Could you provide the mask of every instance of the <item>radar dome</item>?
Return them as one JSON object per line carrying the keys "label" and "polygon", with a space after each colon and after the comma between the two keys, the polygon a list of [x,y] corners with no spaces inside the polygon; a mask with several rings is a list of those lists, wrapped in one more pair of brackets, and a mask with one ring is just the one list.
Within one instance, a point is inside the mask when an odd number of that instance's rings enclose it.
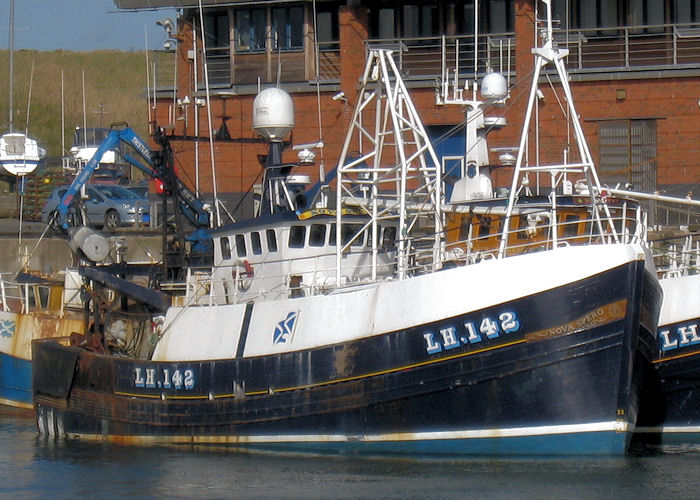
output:
{"label": "radar dome", "polygon": [[508,89],[506,79],[499,73],[493,72],[486,75],[483,79],[481,85],[481,97],[487,100],[499,100],[505,98],[508,93]]}
{"label": "radar dome", "polygon": [[294,110],[292,100],[288,93],[281,89],[277,88],[268,88],[259,93],[256,97],[253,104],[253,129],[262,137],[269,140],[278,141],[291,131],[294,125]]}

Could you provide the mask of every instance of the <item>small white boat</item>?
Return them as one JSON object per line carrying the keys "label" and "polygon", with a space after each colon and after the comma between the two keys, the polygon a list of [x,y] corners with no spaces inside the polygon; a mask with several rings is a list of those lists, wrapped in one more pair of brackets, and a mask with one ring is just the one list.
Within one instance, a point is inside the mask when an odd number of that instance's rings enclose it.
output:
{"label": "small white boat", "polygon": [[15,132],[11,132],[0,136],[0,163],[6,172],[12,175],[17,176],[25,175],[34,171],[40,162],[46,155],[46,151],[38,146],[37,141],[22,133]]}

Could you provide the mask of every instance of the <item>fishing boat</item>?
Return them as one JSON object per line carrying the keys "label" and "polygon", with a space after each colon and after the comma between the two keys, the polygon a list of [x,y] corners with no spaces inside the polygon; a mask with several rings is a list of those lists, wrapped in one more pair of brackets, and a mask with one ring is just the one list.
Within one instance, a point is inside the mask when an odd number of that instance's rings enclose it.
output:
{"label": "fishing boat", "polygon": [[697,395],[700,382],[700,299],[700,245],[690,233],[682,244],[667,248],[663,254],[666,266],[660,270],[660,281],[664,296],[657,334],[656,356],[653,362],[656,372],[656,387],[642,407],[635,440],[647,444],[697,443],[700,438],[700,400]]}
{"label": "fishing boat", "polygon": [[[73,141],[69,151],[69,155],[62,158],[64,172],[76,174],[87,164],[97,151],[98,148],[107,137],[110,132],[110,128],[82,127],[75,127]],[[120,160],[117,147],[115,149],[103,152],[101,160],[92,177],[92,183],[125,183],[129,181],[128,163]]]}
{"label": "fishing boat", "polygon": [[[626,452],[636,421],[640,393],[650,372],[661,295],[653,262],[637,226],[615,225],[605,200],[594,189],[597,179],[588,155],[568,170],[583,174],[588,191],[574,200],[591,216],[587,241],[557,239],[557,217],[549,218],[549,236],[525,252],[518,245],[516,218],[528,201],[517,185],[526,168],[520,155],[508,199],[499,200],[504,209],[501,229],[493,234],[493,248],[476,258],[460,258],[457,241],[446,246],[446,216],[439,162],[388,48],[370,48],[358,101],[337,168],[335,207],[289,187],[289,167],[274,162],[268,167],[260,214],[257,218],[212,229],[213,266],[187,267],[179,296],[152,290],[130,293],[131,300],[89,301],[94,334],[79,341],[49,339],[33,342],[33,391],[38,429],[42,435],[137,444],[162,443],[305,452],[438,455],[501,454],[620,454]],[[93,294],[128,288],[125,282],[89,266],[81,272],[93,281]],[[549,20],[537,58],[562,67]],[[136,306],[152,315],[138,324],[129,319]],[[286,106],[255,107],[253,119]],[[534,76],[529,105],[533,105],[538,77]],[[453,209],[468,215],[467,203]],[[549,199],[548,213],[558,196]]]}
{"label": "fishing boat", "polygon": [[33,338],[66,337],[73,333],[83,333],[84,320],[78,295],[82,281],[75,270],[63,273],[63,281],[57,276],[43,276],[36,273],[23,272],[0,275],[0,404],[30,409],[32,408],[31,344]]}

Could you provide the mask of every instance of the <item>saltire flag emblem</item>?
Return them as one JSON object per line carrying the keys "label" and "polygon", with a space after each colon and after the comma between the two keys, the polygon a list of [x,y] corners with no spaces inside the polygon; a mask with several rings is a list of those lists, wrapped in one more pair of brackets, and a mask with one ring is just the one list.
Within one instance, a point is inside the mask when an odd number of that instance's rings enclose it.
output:
{"label": "saltire flag emblem", "polygon": [[279,322],[275,328],[273,336],[273,345],[285,343],[291,338],[293,334],[296,321],[298,316],[298,312],[290,312],[287,316],[283,321]]}
{"label": "saltire flag emblem", "polygon": [[0,320],[0,336],[3,337],[10,338],[14,337],[15,333],[15,322],[12,320]]}

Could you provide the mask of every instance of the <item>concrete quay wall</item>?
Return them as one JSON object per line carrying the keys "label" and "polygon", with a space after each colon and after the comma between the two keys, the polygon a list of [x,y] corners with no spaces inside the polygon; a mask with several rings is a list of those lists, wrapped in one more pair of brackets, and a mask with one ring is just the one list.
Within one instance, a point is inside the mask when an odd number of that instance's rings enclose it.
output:
{"label": "concrete quay wall", "polygon": [[[23,238],[20,246],[19,236],[2,235],[0,239],[0,273],[15,273],[22,269],[22,262],[26,261],[26,256],[30,255],[28,268],[37,271],[48,274],[60,271],[71,265],[76,265],[80,262],[72,253],[66,240],[59,238],[43,238],[37,247],[38,237]],[[118,237],[125,239],[127,244],[126,260],[130,262],[158,262],[161,257],[162,240],[160,236],[126,235]],[[116,260],[113,243],[111,256]],[[115,236],[109,239],[114,242]]]}

